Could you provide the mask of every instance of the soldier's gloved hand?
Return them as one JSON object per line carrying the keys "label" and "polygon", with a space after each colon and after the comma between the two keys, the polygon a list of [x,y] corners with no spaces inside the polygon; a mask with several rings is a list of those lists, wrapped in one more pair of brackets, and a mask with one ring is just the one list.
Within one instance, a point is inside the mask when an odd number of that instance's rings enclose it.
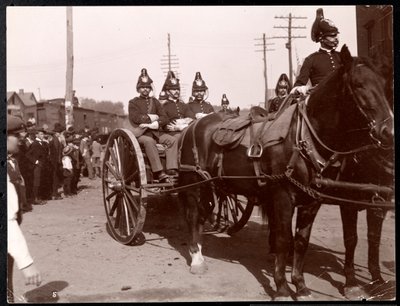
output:
{"label": "soldier's gloved hand", "polygon": [[189,125],[187,124],[179,124],[181,125],[177,125],[178,131],[182,131],[184,129]]}
{"label": "soldier's gloved hand", "polygon": [[209,114],[201,113],[196,113],[195,115],[196,119],[200,119],[208,115]]}
{"label": "soldier's gloved hand", "polygon": [[172,132],[173,131],[177,131],[179,130],[176,124],[172,123],[171,123],[166,126],[167,130]]}
{"label": "soldier's gloved hand", "polygon": [[155,121],[149,124],[147,124],[147,127],[151,129],[155,129],[155,130],[159,129],[159,122],[157,121]]}
{"label": "soldier's gloved hand", "polygon": [[153,122],[159,119],[159,116],[156,114],[148,114],[148,115],[150,118],[151,122]]}
{"label": "soldier's gloved hand", "polygon": [[148,128],[149,126],[149,124],[143,123],[139,125],[139,127],[145,129],[143,128]]}
{"label": "soldier's gloved hand", "polygon": [[293,94],[299,94],[306,95],[309,89],[310,88],[306,85],[302,86],[297,86],[292,89],[290,93]]}

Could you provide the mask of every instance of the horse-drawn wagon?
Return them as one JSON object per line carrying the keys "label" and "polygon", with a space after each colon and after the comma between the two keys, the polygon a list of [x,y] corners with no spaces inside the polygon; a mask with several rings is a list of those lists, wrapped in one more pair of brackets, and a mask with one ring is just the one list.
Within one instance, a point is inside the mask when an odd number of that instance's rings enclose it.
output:
{"label": "horse-drawn wagon", "polygon": [[[346,251],[345,270],[345,294],[352,297],[364,294],[354,289],[357,285],[354,267],[354,251],[357,244],[353,219],[359,208],[372,208],[368,223],[369,255],[369,268],[373,281],[382,281],[379,266],[379,252],[380,234],[385,210],[394,208],[393,191],[393,164],[387,172],[378,157],[393,152],[393,114],[384,95],[381,77],[367,59],[352,58],[347,48],[343,47],[341,53],[343,66],[319,86],[306,100],[288,107],[272,123],[266,115],[259,123],[254,123],[254,117],[247,120],[228,118],[216,113],[195,121],[183,133],[180,139],[179,164],[179,183],[157,183],[146,172],[146,159],[133,133],[126,129],[119,129],[113,132],[108,140],[103,167],[103,195],[107,218],[107,227],[112,237],[124,244],[140,244],[145,240],[141,232],[145,221],[147,200],[151,196],[178,192],[181,205],[185,206],[190,236],[189,251],[192,258],[191,273],[205,272],[200,238],[206,218],[215,210],[217,227],[223,221],[228,223],[228,234],[241,229],[249,219],[254,205],[259,204],[266,210],[271,231],[270,242],[276,253],[275,281],[277,288],[276,298],[289,297],[290,293],[285,275],[286,260],[293,241],[294,247],[292,278],[299,298],[311,295],[310,290],[306,287],[303,272],[304,261],[313,222],[321,204],[326,203],[340,205],[341,209]],[[293,238],[292,225],[293,209],[297,207],[296,231]],[[222,147],[226,144],[222,141],[229,134],[228,149]],[[242,200],[240,196],[245,196],[247,201]]]}

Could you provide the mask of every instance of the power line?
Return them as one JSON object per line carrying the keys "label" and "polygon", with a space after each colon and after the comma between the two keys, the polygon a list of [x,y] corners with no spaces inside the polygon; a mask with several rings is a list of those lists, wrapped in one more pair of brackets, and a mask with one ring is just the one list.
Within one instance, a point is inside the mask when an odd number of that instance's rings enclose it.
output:
{"label": "power line", "polygon": [[268,51],[272,51],[275,49],[267,49],[267,45],[272,45],[275,43],[269,43],[265,42],[270,38],[267,38],[265,33],[263,33],[263,37],[254,39],[255,40],[262,40],[262,43],[260,44],[255,44],[255,46],[261,46],[263,47],[262,50],[255,50],[255,52],[263,52],[264,71],[265,89],[265,99],[264,103],[265,109],[269,109],[268,100],[269,102],[268,95],[268,87],[267,68],[267,63],[266,52]]}
{"label": "power line", "polygon": [[288,31],[288,35],[286,36],[275,36],[271,38],[280,39],[288,39],[288,41],[286,44],[286,48],[288,49],[289,61],[289,79],[291,84],[293,84],[293,78],[292,57],[292,40],[296,38],[306,38],[306,36],[294,35],[292,35],[292,29],[304,29],[307,27],[303,26],[293,26],[292,24],[292,20],[295,19],[307,19],[307,17],[301,16],[293,16],[290,12],[288,16],[275,16],[276,19],[287,19],[288,21],[288,26],[274,26],[274,28],[283,29],[287,29]]}

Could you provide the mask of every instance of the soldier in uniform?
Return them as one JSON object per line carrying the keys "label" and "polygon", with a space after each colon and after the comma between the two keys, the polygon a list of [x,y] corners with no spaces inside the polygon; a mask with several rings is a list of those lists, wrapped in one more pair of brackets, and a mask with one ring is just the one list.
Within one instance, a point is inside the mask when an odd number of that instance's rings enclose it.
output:
{"label": "soldier in uniform", "polygon": [[228,110],[229,106],[229,101],[226,96],[226,94],[223,94],[223,96],[221,100],[221,110],[222,112],[226,112]]}
{"label": "soldier in uniform", "polygon": [[194,113],[189,109],[188,105],[183,102],[180,98],[180,88],[179,79],[177,79],[172,71],[169,71],[165,82],[163,87],[168,95],[168,100],[164,103],[163,108],[166,114],[169,121],[169,124],[166,125],[164,129],[172,135],[178,139],[181,131],[188,126],[189,123],[195,119]]}
{"label": "soldier in uniform", "polygon": [[340,67],[341,62],[339,53],[335,51],[339,41],[337,36],[339,33],[338,29],[331,20],[324,18],[323,11],[321,8],[317,10],[316,17],[311,30],[311,37],[314,42],[320,42],[320,49],[316,52],[311,54],[305,59],[291,93],[300,93],[304,95],[312,88],[306,83],[310,80],[312,87],[316,86],[327,76]]}
{"label": "soldier in uniform", "polygon": [[277,111],[285,98],[286,98],[291,89],[291,87],[290,82],[288,77],[284,72],[279,78],[275,89],[276,97],[273,98],[269,100],[269,113],[273,113]]}
{"label": "soldier in uniform", "polygon": [[7,149],[8,153],[7,166],[7,221],[7,249],[8,253],[7,264],[7,295],[9,303],[14,303],[13,272],[14,260],[18,268],[24,275],[26,284],[31,284],[40,285],[41,281],[41,277],[40,273],[36,267],[29,252],[27,244],[20,227],[22,219],[19,203],[22,195],[25,191],[20,188],[23,186],[23,179],[18,167],[17,161],[11,155],[17,153],[18,147],[18,132],[26,128],[23,122],[20,118],[13,116],[8,116],[7,121]]}
{"label": "soldier in uniform", "polygon": [[193,83],[192,90],[192,95],[195,99],[187,104],[192,113],[194,113],[197,120],[209,114],[214,112],[213,106],[208,102],[204,100],[205,93],[209,90],[201,76],[200,72],[196,72],[195,79]]}
{"label": "soldier in uniform", "polygon": [[[138,79],[136,89],[140,95],[129,101],[129,119],[139,143],[143,145],[153,173],[153,178],[162,181],[167,181],[170,175],[176,175],[178,166],[177,162],[178,146],[177,140],[173,137],[159,130],[168,124],[168,118],[159,101],[155,98],[150,96],[153,81],[148,75],[146,69],[142,69],[141,74]],[[158,143],[163,144],[166,148],[166,169],[167,173],[165,173],[159,155],[156,144]]]}

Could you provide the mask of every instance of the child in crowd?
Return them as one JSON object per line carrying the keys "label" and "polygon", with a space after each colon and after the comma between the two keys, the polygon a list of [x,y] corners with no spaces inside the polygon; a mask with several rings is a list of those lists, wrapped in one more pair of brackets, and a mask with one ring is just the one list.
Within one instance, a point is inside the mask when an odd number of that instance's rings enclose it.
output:
{"label": "child in crowd", "polygon": [[63,185],[64,195],[65,197],[69,197],[72,195],[71,188],[73,173],[72,159],[70,155],[73,151],[73,149],[71,146],[67,145],[63,150],[62,164],[63,166],[63,178],[64,176]]}

